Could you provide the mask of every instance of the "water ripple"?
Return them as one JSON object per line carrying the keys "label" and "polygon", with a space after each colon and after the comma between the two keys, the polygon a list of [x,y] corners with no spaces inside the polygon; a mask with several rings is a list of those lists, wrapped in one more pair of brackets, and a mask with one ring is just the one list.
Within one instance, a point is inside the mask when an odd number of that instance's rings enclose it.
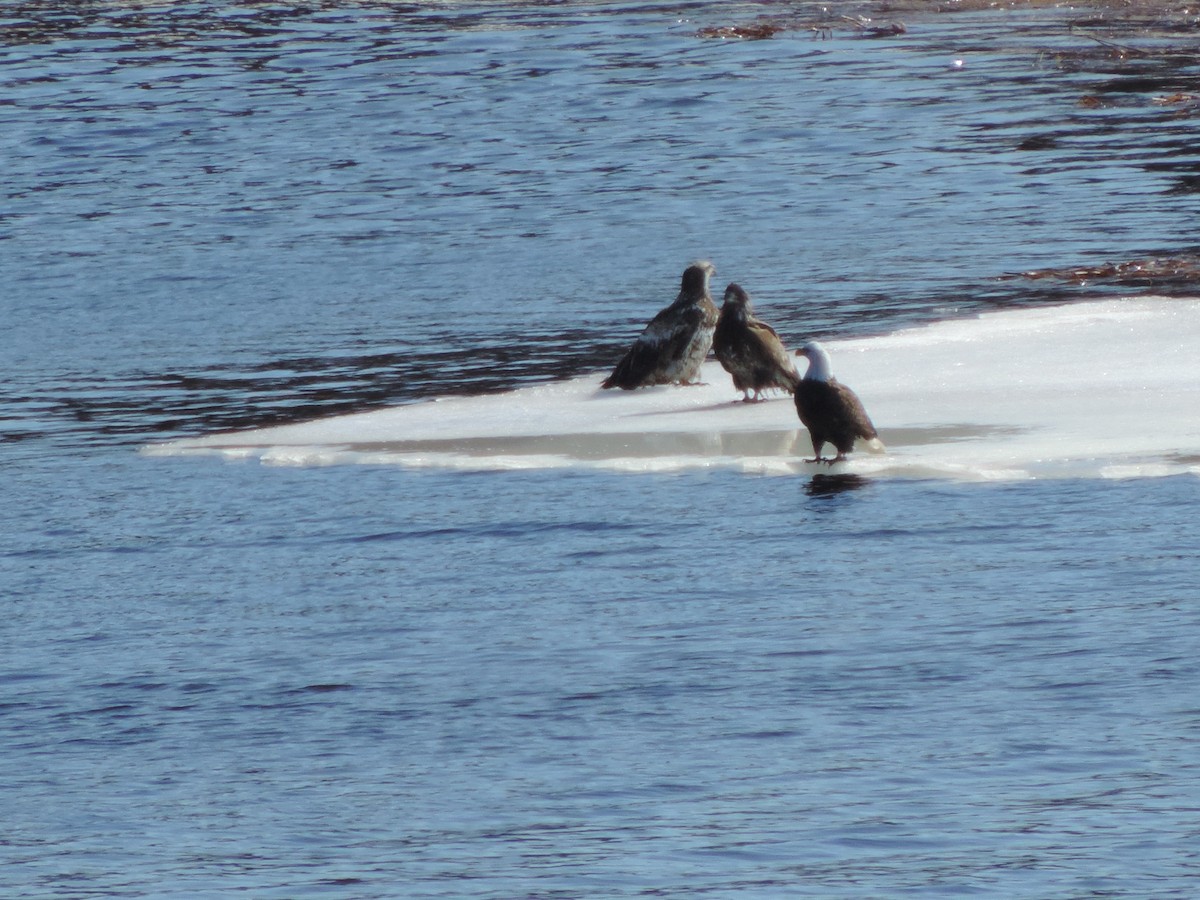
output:
{"label": "water ripple", "polygon": [[[906,9],[907,33],[871,42],[835,8],[806,3],[783,14],[773,3],[333,4],[49,4],[19,2],[6,6],[0,123],[8,177],[0,205],[1,279],[12,314],[4,370],[20,374],[0,398],[3,442],[109,443],[277,423],[454,393],[487,391],[604,368],[672,292],[682,264],[700,254],[716,257],[721,276],[746,282],[760,310],[791,338],[874,331],[994,307],[1060,301],[1109,289],[1193,290],[1190,278],[1090,282],[999,280],[1001,276],[1194,251],[1192,224],[1200,160],[1193,141],[1196,19],[1181,12],[1087,15],[1051,9],[937,15]],[[702,28],[758,21],[779,25],[770,41],[704,39]]]}

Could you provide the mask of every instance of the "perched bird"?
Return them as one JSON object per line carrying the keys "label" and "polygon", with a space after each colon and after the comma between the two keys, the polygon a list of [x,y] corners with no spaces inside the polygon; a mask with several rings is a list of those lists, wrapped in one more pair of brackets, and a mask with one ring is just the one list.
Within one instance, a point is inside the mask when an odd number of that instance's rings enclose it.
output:
{"label": "perched bird", "polygon": [[657,314],[603,383],[602,388],[617,387],[628,390],[650,385],[675,383],[695,384],[701,366],[712,344],[718,311],[709,293],[708,282],[715,269],[711,262],[699,261],[690,265],[683,273],[680,293],[672,304]]}
{"label": "perched bird", "polygon": [[[796,352],[796,356],[805,356],[809,361],[808,369],[795,390],[794,399],[799,418],[810,434],[814,451],[814,459],[808,462],[840,462],[854,448],[856,440],[861,439],[866,442],[865,446],[875,452],[882,452],[884,447],[860,400],[850,388],[842,384],[832,375],[829,355],[818,342],[808,342]],[[832,443],[839,451],[834,459],[823,459],[820,452],[826,442]]]}
{"label": "perched bird", "polygon": [[735,388],[743,392],[743,401],[756,402],[762,399],[762,391],[768,388],[780,388],[793,394],[800,379],[793,361],[788,354],[775,330],[753,314],[749,296],[737,283],[731,283],[726,288],[712,346],[714,354],[725,370],[731,374]]}

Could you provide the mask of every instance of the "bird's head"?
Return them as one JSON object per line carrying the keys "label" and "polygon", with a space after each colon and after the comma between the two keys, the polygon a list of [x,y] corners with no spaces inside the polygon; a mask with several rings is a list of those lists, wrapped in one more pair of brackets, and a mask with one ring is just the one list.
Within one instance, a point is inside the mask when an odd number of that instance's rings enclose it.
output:
{"label": "bird's head", "polygon": [[709,278],[716,272],[716,268],[710,261],[701,260],[691,263],[683,273],[681,289],[683,293],[690,295],[707,294]]}
{"label": "bird's head", "polygon": [[723,298],[724,303],[732,305],[747,305],[749,302],[749,296],[741,286],[736,283],[731,283],[726,287]]}
{"label": "bird's head", "polygon": [[821,344],[815,341],[808,341],[795,351],[796,357],[803,357],[809,360],[808,370],[804,377],[808,380],[828,381],[832,377],[830,357]]}

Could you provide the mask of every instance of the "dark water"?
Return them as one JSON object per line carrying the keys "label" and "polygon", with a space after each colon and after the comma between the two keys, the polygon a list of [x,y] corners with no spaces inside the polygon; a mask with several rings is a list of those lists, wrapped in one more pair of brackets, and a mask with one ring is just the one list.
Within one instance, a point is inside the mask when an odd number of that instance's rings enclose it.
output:
{"label": "dark water", "polygon": [[[919,9],[759,4],[7,3],[0,12],[0,299],[5,313],[0,394],[0,597],[1,895],[16,897],[894,897],[1193,897],[1200,868],[1196,555],[1200,490],[1193,478],[981,484],[752,477],[725,472],[632,476],[590,471],[459,473],[356,466],[300,470],[136,455],[142,442],[601,370],[673,290],[687,260],[710,255],[787,337],[872,333],[983,309],[1144,290],[1195,293],[1187,277],[1002,279],[1005,274],[1146,260],[1196,259],[1196,16],[1181,9],[927,13]],[[788,25],[768,41],[701,39],[700,29],[767,22]],[[869,39],[841,14],[905,21],[904,36]]]}

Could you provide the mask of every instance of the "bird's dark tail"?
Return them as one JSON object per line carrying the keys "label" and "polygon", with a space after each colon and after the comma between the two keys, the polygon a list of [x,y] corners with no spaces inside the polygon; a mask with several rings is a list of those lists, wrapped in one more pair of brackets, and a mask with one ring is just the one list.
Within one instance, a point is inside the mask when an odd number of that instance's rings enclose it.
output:
{"label": "bird's dark tail", "polygon": [[634,390],[648,383],[648,378],[653,375],[657,360],[657,355],[654,348],[639,340],[627,352],[614,368],[611,374],[602,384],[602,388],[620,388],[626,390]]}
{"label": "bird's dark tail", "polygon": [[628,354],[615,368],[611,374],[601,384],[602,389],[620,388],[626,390],[632,390],[639,386],[637,379],[633,377]]}

